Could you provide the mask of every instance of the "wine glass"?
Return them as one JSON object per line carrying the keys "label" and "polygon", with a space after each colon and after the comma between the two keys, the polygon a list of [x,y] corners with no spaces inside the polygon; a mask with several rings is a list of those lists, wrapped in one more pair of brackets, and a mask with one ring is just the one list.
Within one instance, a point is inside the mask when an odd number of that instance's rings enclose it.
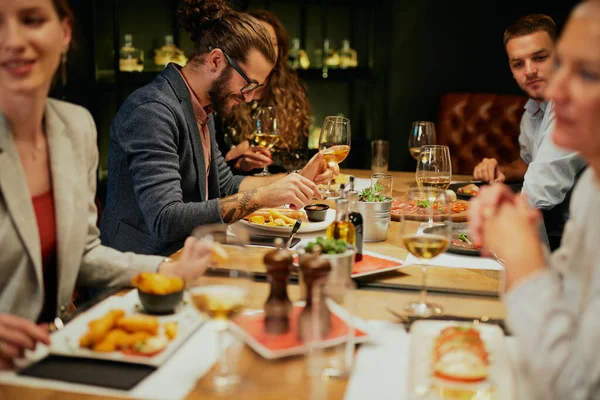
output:
{"label": "wine glass", "polygon": [[[256,145],[271,150],[280,139],[276,113],[276,108],[272,106],[259,106],[254,117],[255,125],[255,130],[253,138]],[[266,164],[260,173],[255,174],[255,176],[266,176],[270,175]]]}
{"label": "wine glass", "polygon": [[249,302],[252,279],[251,273],[244,267],[248,265],[248,256],[247,245],[249,241],[245,231],[236,231],[236,236],[227,236],[227,225],[223,224],[201,226],[195,229],[192,234],[196,239],[206,242],[211,248],[211,257],[208,267],[202,276],[186,283],[193,304],[201,312],[205,314],[213,321],[218,332],[217,348],[219,356],[211,381],[213,388],[219,390],[230,388],[238,384],[241,380],[235,365],[236,361],[228,357],[227,344],[227,336],[230,326],[230,321],[240,314]]}
{"label": "wine glass", "polygon": [[429,121],[417,121],[413,122],[408,145],[410,153],[413,158],[418,161],[420,152],[420,148],[425,145],[436,145],[436,132],[434,123]]}
{"label": "wine glass", "polygon": [[[430,187],[439,189],[445,191],[450,184],[452,175],[450,152],[448,146],[434,145],[429,145],[420,147],[420,156],[418,160],[415,178],[419,187],[426,188]],[[432,200],[429,204],[433,205]],[[430,218],[429,223],[432,222]]]}
{"label": "wine glass", "polygon": [[434,315],[440,315],[444,309],[439,305],[427,302],[427,266],[423,263],[446,251],[452,238],[452,224],[450,207],[444,191],[433,187],[418,187],[412,186],[407,193],[406,203],[418,207],[422,206],[428,210],[429,222],[419,227],[410,220],[419,219],[420,215],[416,217],[410,206],[403,209],[400,231],[402,241],[411,254],[421,260],[422,276],[422,286],[419,300],[406,305],[404,310],[411,315],[425,318]]}
{"label": "wine glass", "polygon": [[[350,150],[351,138],[351,128],[349,119],[339,116],[327,116],[323,123],[319,140],[319,149],[323,155],[325,160],[331,168],[343,161],[347,156]],[[323,197],[335,197],[339,194],[331,188],[331,181],[329,181],[327,189],[322,191]]]}

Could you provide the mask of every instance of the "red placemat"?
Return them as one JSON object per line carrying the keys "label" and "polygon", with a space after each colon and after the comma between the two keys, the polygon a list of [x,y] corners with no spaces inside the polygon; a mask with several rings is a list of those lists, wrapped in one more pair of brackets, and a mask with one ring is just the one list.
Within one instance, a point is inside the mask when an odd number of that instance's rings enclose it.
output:
{"label": "red placemat", "polygon": [[[264,313],[262,312],[241,315],[234,320],[235,325],[239,328],[244,335],[247,343],[257,352],[267,358],[274,358],[297,354],[302,354],[306,349],[307,343],[300,341],[297,334],[298,318],[304,307],[300,305],[294,305],[290,318],[290,332],[283,334],[271,334],[265,332],[265,326]],[[332,311],[332,330],[324,341],[330,341],[334,344],[340,343],[335,339],[341,339],[347,334],[348,330],[346,322]],[[357,341],[364,341],[368,336],[366,332],[355,328],[355,336]]]}
{"label": "red placemat", "polygon": [[362,260],[358,262],[355,262],[352,271],[352,278],[369,275],[376,273],[384,272],[394,270],[401,267],[402,263],[397,260],[389,259],[367,254],[363,254]]}

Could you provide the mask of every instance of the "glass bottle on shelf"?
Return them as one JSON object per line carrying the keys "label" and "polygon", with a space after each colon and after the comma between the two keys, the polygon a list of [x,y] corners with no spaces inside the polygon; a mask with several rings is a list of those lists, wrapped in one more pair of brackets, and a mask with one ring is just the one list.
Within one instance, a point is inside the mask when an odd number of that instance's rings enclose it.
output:
{"label": "glass bottle on shelf", "polygon": [[288,57],[288,64],[291,68],[296,69],[298,69],[300,65],[300,54],[299,56],[300,48],[300,39],[298,38],[293,38],[292,41],[292,46],[289,52]]}
{"label": "glass bottle on shelf", "polygon": [[342,48],[340,51],[340,68],[356,68],[358,65],[357,53],[354,49],[350,48],[350,44],[349,40],[345,39],[342,42]]}
{"label": "glass bottle on shelf", "polygon": [[340,198],[336,200],[336,215],[335,220],[326,230],[326,237],[330,239],[343,239],[348,245],[354,246],[356,238],[355,227],[349,219],[349,202],[345,193],[345,185],[341,183],[339,191],[340,193]]}
{"label": "glass bottle on shelf", "polygon": [[325,39],[324,44],[324,51],[326,55],[326,57],[325,64],[330,68],[338,68],[340,65],[340,58],[338,52],[330,46],[330,43],[328,39]]}
{"label": "glass bottle on shelf", "polygon": [[182,50],[177,48],[174,43],[174,39],[172,35],[166,35],[165,38],[165,44],[160,48],[155,50],[155,56],[154,61],[157,66],[161,67],[165,67],[168,63],[172,62],[182,66],[185,66],[188,60],[185,56]]}
{"label": "glass bottle on shelf", "polygon": [[139,72],[143,71],[144,65],[144,57],[143,50],[138,49],[133,46],[133,40],[131,34],[124,34],[124,45],[120,51],[120,58],[119,67],[120,71],[127,72]]}

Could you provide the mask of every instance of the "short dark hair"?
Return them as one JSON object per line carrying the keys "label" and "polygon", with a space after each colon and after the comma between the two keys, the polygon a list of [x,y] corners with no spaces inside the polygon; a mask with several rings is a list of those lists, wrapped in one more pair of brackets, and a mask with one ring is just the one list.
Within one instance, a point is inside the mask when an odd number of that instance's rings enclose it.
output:
{"label": "short dark hair", "polygon": [[542,31],[547,32],[553,43],[556,41],[557,35],[557,29],[554,20],[549,16],[542,14],[532,14],[521,17],[511,24],[504,32],[503,39],[505,49],[508,41],[514,38],[529,35],[536,32]]}

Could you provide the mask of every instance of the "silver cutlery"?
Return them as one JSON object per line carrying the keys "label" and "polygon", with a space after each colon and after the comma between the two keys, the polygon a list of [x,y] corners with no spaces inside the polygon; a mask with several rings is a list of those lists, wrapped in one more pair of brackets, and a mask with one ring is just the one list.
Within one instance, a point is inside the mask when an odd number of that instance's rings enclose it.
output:
{"label": "silver cutlery", "polygon": [[288,239],[283,248],[283,249],[287,250],[290,246],[295,235],[299,229],[302,223],[302,221],[301,217],[299,217],[294,225],[292,229],[292,231]]}

